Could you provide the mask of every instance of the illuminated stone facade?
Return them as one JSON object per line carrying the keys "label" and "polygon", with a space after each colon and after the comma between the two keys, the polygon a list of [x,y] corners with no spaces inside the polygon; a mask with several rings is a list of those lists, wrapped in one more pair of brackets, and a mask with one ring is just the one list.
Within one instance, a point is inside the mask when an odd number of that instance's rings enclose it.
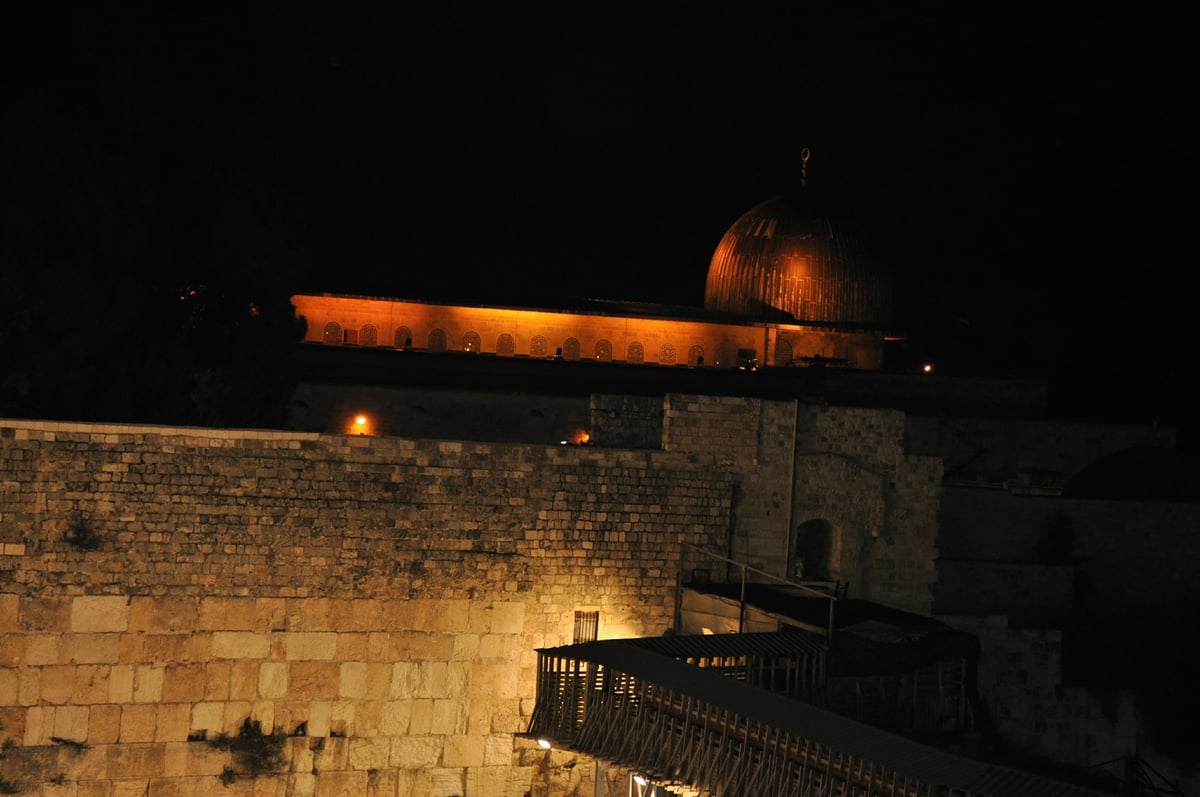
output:
{"label": "illuminated stone facade", "polygon": [[291,297],[298,315],[307,321],[306,343],[515,357],[598,361],[643,365],[733,368],[752,366],[782,367],[806,364],[816,357],[856,369],[876,370],[882,367],[883,332],[815,324],[722,321],[614,313],[549,311],[532,309],[450,305],[398,299],[300,294]]}

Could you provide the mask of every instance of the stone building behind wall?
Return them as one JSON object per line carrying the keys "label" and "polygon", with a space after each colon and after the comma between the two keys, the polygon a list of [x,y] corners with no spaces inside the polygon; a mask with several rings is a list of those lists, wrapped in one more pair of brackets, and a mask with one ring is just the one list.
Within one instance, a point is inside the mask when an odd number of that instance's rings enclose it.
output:
{"label": "stone building behind wall", "polygon": [[[593,395],[587,403],[592,438],[587,446],[347,435],[5,422],[0,430],[0,722],[9,745],[2,775],[53,795],[60,779],[80,794],[143,793],[208,794],[240,760],[209,742],[253,722],[285,732],[286,771],[233,782],[230,793],[414,795],[561,795],[594,770],[548,756],[523,739],[534,691],[534,650],[574,642],[577,629],[595,621],[599,639],[662,635],[674,625],[676,577],[689,562],[685,549],[708,550],[784,576],[800,554],[860,597],[911,610],[939,613],[986,641],[980,687],[1010,734],[1045,755],[1081,764],[1125,751],[1136,717],[1114,725],[1086,690],[1062,689],[1059,631],[1022,622],[1012,599],[988,602],[983,587],[1023,573],[1022,595],[1064,596],[1060,566],[989,561],[996,549],[1021,545],[1033,532],[1003,525],[1014,509],[985,511],[990,527],[973,543],[967,528],[974,501],[948,500],[941,456],[910,452],[907,415],[896,410],[825,406],[787,400],[672,394],[662,398]],[[1077,503],[1080,554],[1127,560],[1135,542],[1117,515]],[[1196,511],[1177,505],[1169,515],[1183,532]],[[1096,560],[1092,565],[1106,590],[1120,586]],[[1173,550],[1186,553],[1193,541],[1181,532]],[[1014,680],[1014,654],[1028,678]]]}

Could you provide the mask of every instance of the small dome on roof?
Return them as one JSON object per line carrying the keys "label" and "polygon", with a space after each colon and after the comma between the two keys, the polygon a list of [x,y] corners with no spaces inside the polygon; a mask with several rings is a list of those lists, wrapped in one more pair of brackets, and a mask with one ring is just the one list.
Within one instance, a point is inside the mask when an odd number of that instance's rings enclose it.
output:
{"label": "small dome on roof", "polygon": [[714,252],[707,275],[704,309],[735,314],[757,320],[775,320],[788,316],[797,321],[883,325],[891,323],[891,278],[885,266],[872,255],[863,236],[847,226],[811,213],[804,202],[777,196],[749,210],[730,227]]}

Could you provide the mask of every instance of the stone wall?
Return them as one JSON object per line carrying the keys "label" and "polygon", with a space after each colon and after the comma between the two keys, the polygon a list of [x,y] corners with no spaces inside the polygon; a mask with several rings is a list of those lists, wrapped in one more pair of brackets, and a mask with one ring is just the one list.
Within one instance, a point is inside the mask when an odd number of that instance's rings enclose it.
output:
{"label": "stone wall", "polygon": [[920,612],[930,609],[935,573],[938,500],[941,488],[940,461],[933,457],[909,456],[903,450],[904,414],[898,411],[823,406],[763,399],[668,395],[663,422],[663,445],[668,451],[706,453],[737,474],[731,537],[725,555],[777,576],[790,576],[797,551],[796,536],[801,525],[817,520],[830,530],[834,578],[850,585],[851,594]]}
{"label": "stone wall", "polygon": [[965,561],[1070,564],[1085,578],[1088,599],[1098,611],[1114,612],[1130,606],[1170,606],[1195,593],[1193,563],[1200,558],[1200,538],[1194,532],[1200,522],[1200,505],[1183,503],[1091,500],[1013,494],[1005,490],[947,487],[942,504],[938,545],[946,558]]}
{"label": "stone wall", "polygon": [[663,398],[658,396],[651,397],[595,394],[591,396],[589,404],[589,433],[592,444],[604,447],[631,448],[660,448],[662,444],[663,422]]}
{"label": "stone wall", "polygon": [[737,473],[737,482],[732,498],[731,532],[718,552],[772,574],[783,577],[786,566],[791,512],[789,491],[792,473],[792,453],[794,446],[795,402],[773,402],[748,398],[669,395],[664,402],[663,447],[671,451],[686,451],[715,457],[719,464]]}
{"label": "stone wall", "polygon": [[1139,717],[1128,693],[1096,693],[1083,688],[1064,685],[1062,677],[1063,632],[1056,629],[1012,629],[1004,616],[945,616],[940,618],[961,630],[975,634],[980,639],[981,657],[977,672],[979,691],[987,717],[980,718],[1023,754],[1086,768],[1115,760],[1139,750]]}
{"label": "stone wall", "polygon": [[904,414],[898,411],[802,406],[797,421],[794,527],[812,519],[827,520],[836,538],[840,565],[835,577],[850,584],[851,594],[916,611],[928,611],[931,601],[930,591],[936,577],[936,515],[941,486],[940,462],[936,458],[905,455],[903,448]]}
{"label": "stone wall", "polygon": [[[471,391],[362,386],[349,390],[337,385],[307,383],[298,387],[289,404],[289,427],[300,431],[336,434],[355,434],[361,432],[374,436],[526,443],[553,445],[565,440],[575,443],[588,428],[588,401],[586,397],[572,397],[527,393]],[[354,421],[361,415],[365,429],[358,429]]]}
{"label": "stone wall", "polygon": [[1117,425],[1044,420],[909,415],[906,420],[906,446],[911,452],[939,456],[944,460],[948,479],[998,483],[1008,481],[1036,486],[1040,479],[1058,487],[1099,457],[1127,448],[1145,445],[1174,447],[1175,433],[1170,429],[1149,426]]}
{"label": "stone wall", "polygon": [[[522,797],[544,757],[520,737],[532,708],[536,648],[570,643],[575,611],[599,611],[601,638],[661,634],[673,620],[673,578],[682,543],[713,547],[726,535],[733,482],[712,458],[695,454],[281,433],[2,422],[0,434],[0,738],[8,740],[0,777],[20,781],[29,793],[84,796],[246,794]],[[200,739],[239,732],[247,718],[286,732],[287,772],[274,777],[242,778],[223,791],[219,775],[240,760]]]}

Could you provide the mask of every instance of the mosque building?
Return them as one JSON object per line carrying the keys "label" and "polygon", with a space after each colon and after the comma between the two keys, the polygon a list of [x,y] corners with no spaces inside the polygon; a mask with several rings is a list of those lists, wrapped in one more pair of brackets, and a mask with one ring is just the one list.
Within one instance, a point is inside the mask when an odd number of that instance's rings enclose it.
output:
{"label": "mosque building", "polygon": [[[706,276],[703,308],[591,300],[567,309],[444,304],[410,299],[298,294],[291,301],[308,326],[300,349],[301,383],[291,409],[292,427],[317,432],[656,448],[668,439],[663,416],[671,412],[671,395],[729,397],[815,408],[867,407],[864,430],[880,424],[893,430],[871,444],[899,451],[895,473],[885,477],[868,468],[842,485],[828,480],[873,433],[847,428],[829,450],[843,450],[820,472],[808,470],[812,456],[834,456],[800,441],[800,409],[795,416],[792,462],[773,474],[757,458],[745,475],[744,495],[761,495],[764,506],[790,494],[792,521],[803,506],[822,506],[829,516],[768,531],[770,523],[748,511],[731,521],[731,544],[745,545],[748,564],[785,578],[805,547],[821,551],[823,578],[850,595],[943,619],[983,640],[980,688],[997,725],[1016,745],[1080,765],[1084,758],[1067,750],[1108,722],[1085,681],[1092,677],[1052,667],[1036,675],[1023,662],[1051,650],[1055,662],[1064,652],[1064,622],[1074,622],[1076,638],[1105,636],[1107,617],[1132,610],[1150,591],[1163,606],[1179,599],[1187,579],[1163,578],[1170,554],[1186,536],[1190,505],[1130,503],[1142,499],[1123,487],[1088,492],[1098,468],[1135,451],[1169,456],[1174,445],[1173,430],[1048,419],[1046,384],[1029,381],[932,377],[887,369],[888,343],[903,338],[891,314],[893,277],[868,237],[818,210],[808,194],[764,200],[734,221],[715,248]],[[598,409],[627,414],[633,404],[597,401],[597,395],[649,397],[645,435],[594,439]],[[1127,717],[1102,733],[1115,751],[1137,735]],[[858,507],[878,506],[884,518],[876,528],[853,519]],[[1147,544],[1139,523],[1152,517],[1164,546]],[[931,480],[915,463],[938,461],[941,476]],[[876,481],[860,495],[850,486],[870,471]],[[1104,484],[1131,485],[1130,479],[1110,477]]]}
{"label": "mosque building", "polygon": [[456,352],[507,357],[721,369],[781,368],[821,363],[868,371],[882,368],[884,342],[891,320],[891,277],[884,263],[870,254],[865,238],[836,221],[809,213],[805,203],[778,196],[747,211],[729,228],[717,247],[708,270],[703,310],[596,300],[571,310],[446,305],[419,301],[338,296],[295,295],[297,313],[309,320],[306,342],[428,352]]}

